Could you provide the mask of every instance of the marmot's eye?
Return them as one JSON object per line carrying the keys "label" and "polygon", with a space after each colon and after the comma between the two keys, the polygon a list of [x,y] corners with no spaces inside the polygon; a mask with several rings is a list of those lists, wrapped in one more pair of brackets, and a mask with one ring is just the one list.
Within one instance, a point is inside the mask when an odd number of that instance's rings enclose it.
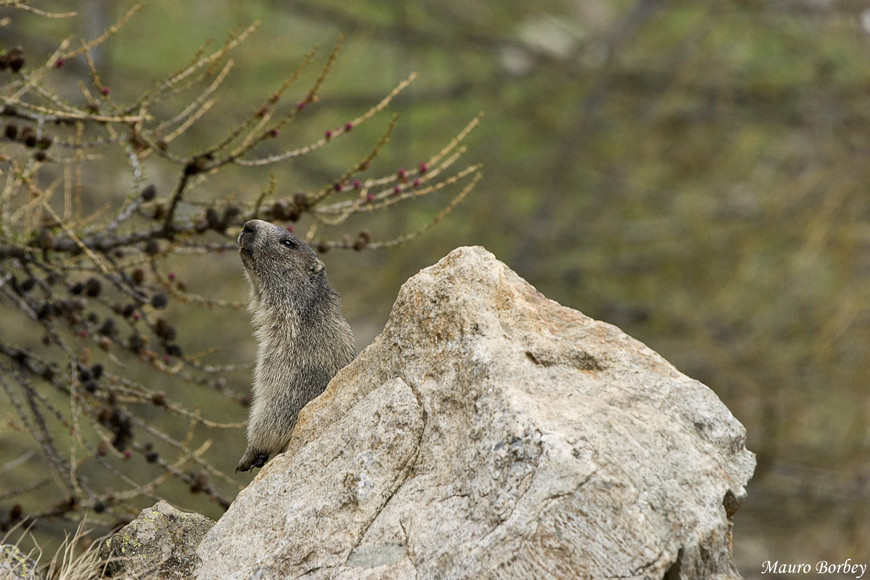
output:
{"label": "marmot's eye", "polygon": [[285,239],[281,240],[281,244],[288,248],[292,248],[291,249],[296,247],[296,245],[294,241],[288,238],[289,239]]}

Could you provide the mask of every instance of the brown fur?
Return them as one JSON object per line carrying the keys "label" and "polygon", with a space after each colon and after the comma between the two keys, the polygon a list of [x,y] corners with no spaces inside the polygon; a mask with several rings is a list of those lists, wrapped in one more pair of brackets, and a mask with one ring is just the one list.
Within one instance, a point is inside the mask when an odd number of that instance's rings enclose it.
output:
{"label": "brown fur", "polygon": [[253,383],[253,397],[247,434],[248,446],[235,471],[247,471],[254,467],[262,467],[271,455],[285,451],[301,408],[322,392],[333,376],[353,359],[355,351],[351,328],[342,316],[339,295],[329,286],[324,265],[312,249],[284,228],[259,220],[251,220],[245,224],[239,236],[240,254],[250,286],[250,309],[259,347]]}

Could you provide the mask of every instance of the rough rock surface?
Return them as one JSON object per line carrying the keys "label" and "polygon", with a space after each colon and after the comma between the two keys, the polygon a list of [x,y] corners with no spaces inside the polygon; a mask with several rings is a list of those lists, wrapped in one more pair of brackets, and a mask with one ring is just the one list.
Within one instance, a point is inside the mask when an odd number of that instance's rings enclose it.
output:
{"label": "rough rock surface", "polygon": [[16,545],[0,543],[0,580],[41,580],[42,577],[38,574],[38,564],[32,559],[22,552]]}
{"label": "rough rock surface", "polygon": [[710,389],[678,372],[659,355],[617,329],[547,299],[482,248],[459,248],[403,285],[384,332],[302,412],[287,452],[270,461],[199,544],[197,578],[517,578],[737,578],[730,554],[730,518],[742,502],[755,458],[744,446],[745,430]]}
{"label": "rough rock surface", "polygon": [[205,534],[214,524],[212,520],[200,514],[181,512],[163,500],[153,506],[142,510],[137,518],[106,540],[100,547],[100,558],[109,563],[106,567],[107,575],[115,578],[134,579],[184,579],[193,577],[193,571],[198,561],[195,549]]}

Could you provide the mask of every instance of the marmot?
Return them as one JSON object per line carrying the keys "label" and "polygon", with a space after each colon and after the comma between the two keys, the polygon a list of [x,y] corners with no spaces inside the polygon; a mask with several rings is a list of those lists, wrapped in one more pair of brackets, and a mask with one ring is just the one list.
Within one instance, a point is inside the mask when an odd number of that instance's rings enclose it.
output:
{"label": "marmot", "polygon": [[238,237],[241,258],[250,287],[250,309],[258,345],[258,356],[253,378],[252,401],[247,432],[248,446],[235,471],[247,471],[254,467],[262,467],[271,455],[285,450],[302,407],[322,392],[334,375],[355,357],[355,349],[351,328],[342,315],[339,295],[329,286],[324,264],[310,247],[284,228],[261,220],[252,220],[245,223]]}

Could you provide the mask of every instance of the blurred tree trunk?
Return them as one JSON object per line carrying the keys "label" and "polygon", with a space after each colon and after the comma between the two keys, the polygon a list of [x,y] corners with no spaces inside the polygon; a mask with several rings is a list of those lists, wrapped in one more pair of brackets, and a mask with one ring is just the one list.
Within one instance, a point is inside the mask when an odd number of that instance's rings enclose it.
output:
{"label": "blurred tree trunk", "polygon": [[[110,0],[91,0],[85,3],[81,11],[82,15],[80,37],[89,40],[99,37],[116,21],[115,3]],[[95,66],[104,80],[111,75],[111,59],[108,54],[109,49],[106,44],[101,44],[91,49],[90,54]]]}

